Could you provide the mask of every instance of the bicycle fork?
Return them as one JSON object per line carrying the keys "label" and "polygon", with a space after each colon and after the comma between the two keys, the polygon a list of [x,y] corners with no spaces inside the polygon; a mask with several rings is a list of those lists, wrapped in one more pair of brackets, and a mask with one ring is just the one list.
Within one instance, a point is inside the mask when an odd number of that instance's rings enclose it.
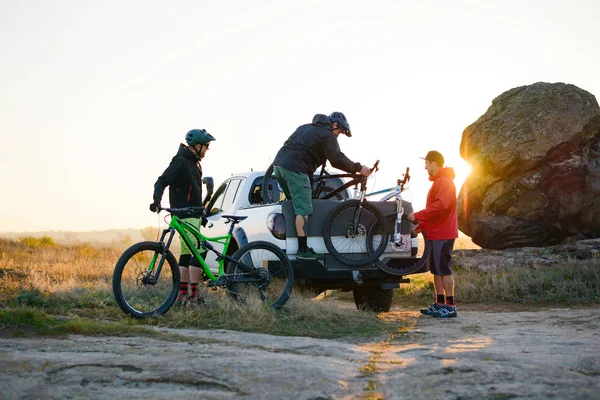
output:
{"label": "bicycle fork", "polygon": [[[144,284],[155,285],[157,281],[165,261],[171,244],[175,233],[175,229],[164,229],[160,239],[158,243],[162,246],[162,254],[158,263],[156,262],[158,258],[159,253],[155,252],[141,281]],[[169,233],[169,237],[167,242],[165,246],[164,239],[168,232]]]}
{"label": "bicycle fork", "polygon": [[354,217],[352,221],[352,224],[350,232],[350,236],[354,237],[359,235],[360,219],[362,212],[364,208],[364,204],[365,190],[361,190],[364,188],[361,188],[360,194],[358,197],[359,204],[354,214]]}

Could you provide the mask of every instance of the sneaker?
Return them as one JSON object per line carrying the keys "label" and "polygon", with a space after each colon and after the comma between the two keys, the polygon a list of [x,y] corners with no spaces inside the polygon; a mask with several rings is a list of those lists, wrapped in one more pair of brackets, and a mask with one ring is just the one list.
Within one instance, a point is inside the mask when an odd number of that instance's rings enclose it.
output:
{"label": "sneaker", "polygon": [[436,302],[434,303],[426,309],[421,309],[420,312],[425,315],[432,315],[432,313],[436,312],[443,307]]}
{"label": "sneaker", "polygon": [[302,260],[320,260],[324,259],[324,256],[319,254],[315,253],[313,249],[309,247],[306,251],[297,251],[296,258]]}
{"label": "sneaker", "polygon": [[455,306],[446,305],[442,307],[437,311],[430,314],[432,317],[439,318],[453,318],[457,317],[457,311]]}

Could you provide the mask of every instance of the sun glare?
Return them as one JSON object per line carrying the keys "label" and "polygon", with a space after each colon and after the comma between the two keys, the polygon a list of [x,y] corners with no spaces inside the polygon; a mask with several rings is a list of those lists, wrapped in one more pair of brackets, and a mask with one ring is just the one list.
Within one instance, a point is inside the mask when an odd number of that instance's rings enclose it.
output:
{"label": "sun glare", "polygon": [[459,191],[467,177],[471,173],[472,169],[470,165],[465,161],[461,159],[458,161],[453,163],[448,165],[448,166],[453,168],[456,175],[456,177],[454,181],[458,192]]}

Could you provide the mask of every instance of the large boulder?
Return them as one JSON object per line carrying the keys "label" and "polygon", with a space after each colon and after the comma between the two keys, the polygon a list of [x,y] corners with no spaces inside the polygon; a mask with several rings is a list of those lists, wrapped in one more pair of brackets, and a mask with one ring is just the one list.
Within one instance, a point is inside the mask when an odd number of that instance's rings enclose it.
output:
{"label": "large boulder", "polygon": [[573,85],[561,83],[540,83],[514,88],[497,97],[484,115],[464,130],[460,147],[461,156],[472,166],[472,172],[460,190],[458,205],[459,228],[481,247],[496,249],[529,246],[545,246],[561,243],[570,238],[591,238],[600,236],[600,108],[596,99],[592,94]]}

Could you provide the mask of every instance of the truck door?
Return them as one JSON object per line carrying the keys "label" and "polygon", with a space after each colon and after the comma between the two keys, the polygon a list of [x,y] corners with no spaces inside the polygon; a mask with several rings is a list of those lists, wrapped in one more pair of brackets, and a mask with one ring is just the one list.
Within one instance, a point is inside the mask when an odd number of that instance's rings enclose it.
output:
{"label": "truck door", "polygon": [[[206,217],[213,225],[210,229],[202,228],[203,234],[208,237],[225,236],[229,230],[229,225],[225,219],[220,216],[231,214],[229,211],[234,211],[234,204],[236,204],[237,196],[240,189],[245,178],[235,177],[227,180],[218,188],[207,206],[207,213]],[[216,272],[218,267],[215,254],[210,251],[206,258],[208,264],[213,272]],[[223,246],[218,243],[212,243],[215,248],[219,251],[223,252]]]}

